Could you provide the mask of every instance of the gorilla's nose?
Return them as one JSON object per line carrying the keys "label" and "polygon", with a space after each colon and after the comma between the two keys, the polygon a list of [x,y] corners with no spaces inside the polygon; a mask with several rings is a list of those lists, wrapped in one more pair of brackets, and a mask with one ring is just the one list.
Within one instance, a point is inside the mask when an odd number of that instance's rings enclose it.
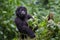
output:
{"label": "gorilla's nose", "polygon": [[25,15],[25,11],[22,11],[21,14],[24,15]]}

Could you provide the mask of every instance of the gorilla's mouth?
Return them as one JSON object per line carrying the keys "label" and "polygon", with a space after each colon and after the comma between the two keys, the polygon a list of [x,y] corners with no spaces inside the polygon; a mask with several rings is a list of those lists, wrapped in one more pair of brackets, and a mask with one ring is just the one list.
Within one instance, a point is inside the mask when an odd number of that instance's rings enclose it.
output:
{"label": "gorilla's mouth", "polygon": [[22,14],[18,15],[21,17],[25,17],[25,13],[24,15]]}
{"label": "gorilla's mouth", "polygon": [[22,17],[26,15],[21,15]]}

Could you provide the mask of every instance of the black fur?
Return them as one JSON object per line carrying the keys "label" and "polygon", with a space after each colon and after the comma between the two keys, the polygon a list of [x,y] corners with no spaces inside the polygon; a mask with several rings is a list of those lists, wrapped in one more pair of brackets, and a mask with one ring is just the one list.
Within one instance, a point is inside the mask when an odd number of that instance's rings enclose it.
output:
{"label": "black fur", "polygon": [[[15,20],[15,23],[20,33],[23,33],[22,38],[23,39],[24,38],[24,34],[27,34],[29,37],[34,38],[35,36],[34,31],[30,28],[29,27],[27,21],[29,19],[33,17],[28,14],[27,13],[27,9],[24,7],[18,7],[16,11],[16,16],[17,16]],[[22,16],[21,11],[24,11],[25,13],[26,14]]]}

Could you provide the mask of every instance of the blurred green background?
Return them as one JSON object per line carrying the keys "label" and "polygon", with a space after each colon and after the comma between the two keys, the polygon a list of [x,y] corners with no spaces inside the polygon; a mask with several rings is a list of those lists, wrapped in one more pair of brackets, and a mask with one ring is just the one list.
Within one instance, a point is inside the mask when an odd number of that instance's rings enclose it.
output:
{"label": "blurred green background", "polygon": [[[48,4],[47,2],[46,4],[47,0],[0,0],[0,40],[18,40],[19,38],[19,33],[14,22],[16,15],[15,16],[15,11],[18,6],[25,6],[26,7],[28,11],[27,12],[33,16],[35,21],[33,23],[30,19],[29,22],[28,21],[29,25],[33,27],[33,26],[38,25],[39,29],[38,27],[38,31],[37,29],[36,31],[35,35],[36,33],[36,38],[31,40],[60,40],[60,0],[48,0]],[[48,16],[51,11],[54,15],[54,21],[49,24],[48,25],[48,21],[46,20],[47,18],[47,14]],[[50,25],[50,27],[47,26]],[[27,39],[30,40],[30,39],[31,38]]]}

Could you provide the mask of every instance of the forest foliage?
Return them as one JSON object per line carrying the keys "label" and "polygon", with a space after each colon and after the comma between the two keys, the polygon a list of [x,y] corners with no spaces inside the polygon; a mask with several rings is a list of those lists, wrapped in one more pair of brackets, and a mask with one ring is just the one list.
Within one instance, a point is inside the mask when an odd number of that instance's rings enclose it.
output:
{"label": "forest foliage", "polygon": [[[39,29],[38,27],[38,31],[37,29],[36,31],[35,35],[36,33],[36,38],[32,40],[60,40],[60,0],[48,0],[48,3],[47,0],[46,1],[44,0],[0,0],[0,40],[18,40],[19,38],[19,33],[14,22],[16,16],[15,13],[16,8],[20,6],[25,6],[27,9],[28,14],[31,14],[34,18],[34,22],[31,18],[28,22],[28,24],[34,28],[34,26],[38,25]],[[48,16],[50,12],[52,12],[54,16],[53,19],[55,20],[48,21]],[[47,2],[47,3],[46,4],[46,2]],[[30,40],[30,39],[29,38],[29,40]]]}

